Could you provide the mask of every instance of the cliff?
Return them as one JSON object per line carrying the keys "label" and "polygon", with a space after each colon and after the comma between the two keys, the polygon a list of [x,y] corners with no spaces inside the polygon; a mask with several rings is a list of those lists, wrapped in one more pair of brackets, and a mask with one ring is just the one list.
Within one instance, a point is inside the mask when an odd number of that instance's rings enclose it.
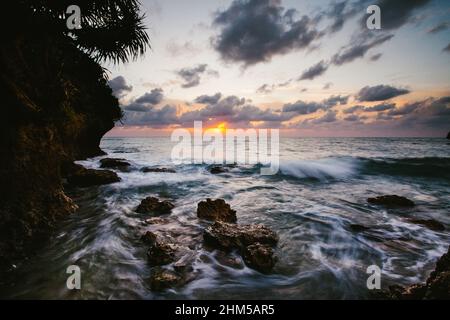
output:
{"label": "cliff", "polygon": [[0,267],[8,267],[13,260],[21,258],[41,244],[60,217],[67,215],[76,209],[76,205],[65,195],[61,180],[64,172],[74,160],[103,154],[98,145],[104,133],[110,130],[121,116],[121,110],[107,83],[103,68],[89,56],[70,43],[41,32],[28,32],[18,33],[4,40],[0,49],[0,95],[2,99],[3,122],[0,128],[0,148],[1,152],[0,177]]}

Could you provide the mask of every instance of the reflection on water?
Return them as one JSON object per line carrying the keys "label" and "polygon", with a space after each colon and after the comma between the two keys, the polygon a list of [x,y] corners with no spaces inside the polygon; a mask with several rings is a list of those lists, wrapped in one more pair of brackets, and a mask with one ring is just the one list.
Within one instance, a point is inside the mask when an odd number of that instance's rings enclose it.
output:
{"label": "reflection on water", "polygon": [[[280,139],[281,170],[276,176],[260,176],[258,166],[240,165],[221,175],[211,175],[205,165],[180,165],[175,167],[178,173],[141,173],[140,168],[153,165],[173,167],[170,161],[171,141],[164,138],[105,138],[101,144],[111,157],[125,158],[133,162],[130,172],[118,172],[121,182],[110,185],[67,191],[80,206],[79,211],[62,222],[58,231],[39,253],[19,265],[7,277],[7,283],[1,291],[1,297],[28,298],[94,298],[98,299],[145,298],[283,298],[287,299],[368,298],[366,267],[375,263],[382,268],[382,287],[393,283],[408,284],[423,281],[439,256],[446,252],[450,237],[448,231],[437,232],[409,222],[407,218],[436,219],[450,228],[450,194],[450,150],[444,139],[325,139]],[[202,230],[208,225],[196,218],[196,204],[206,198],[223,198],[236,210],[239,223],[263,223],[279,234],[280,240],[276,253],[279,260],[272,275],[264,275],[246,267],[239,255],[205,250],[202,245]],[[194,265],[195,280],[180,288],[160,293],[150,291],[148,281],[152,269],[146,262],[146,246],[139,239],[146,230],[151,230],[196,249]],[[150,195],[172,200],[177,205],[164,224],[146,225],[142,223],[145,216],[134,212],[141,199]],[[399,194],[414,200],[418,204],[414,209],[388,210],[367,205],[367,197],[382,194]],[[80,266],[82,273],[82,290],[73,292],[66,289],[66,268],[73,264]],[[352,223],[371,227],[368,231],[357,233],[348,228]],[[99,168],[98,158],[80,162],[87,167]]]}

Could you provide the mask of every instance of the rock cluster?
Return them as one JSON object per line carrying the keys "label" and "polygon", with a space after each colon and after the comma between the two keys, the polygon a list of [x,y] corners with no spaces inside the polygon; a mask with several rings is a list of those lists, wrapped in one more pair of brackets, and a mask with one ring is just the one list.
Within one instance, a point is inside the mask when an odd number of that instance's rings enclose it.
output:
{"label": "rock cluster", "polygon": [[213,200],[209,199],[198,204],[197,216],[215,222],[204,230],[203,237],[205,245],[217,249],[227,252],[236,250],[242,255],[243,259],[247,266],[263,273],[270,273],[275,265],[276,261],[272,247],[276,245],[278,241],[278,236],[270,229],[262,225],[257,224],[245,225],[236,225],[236,212],[222,199]]}
{"label": "rock cluster", "polygon": [[397,286],[399,285],[390,286],[388,291],[382,291],[378,298],[384,299],[403,300],[412,300],[433,299],[446,300],[450,299],[450,246],[448,250],[437,262],[435,269],[430,275],[425,283],[421,284],[415,284],[407,287]]}
{"label": "rock cluster", "polygon": [[100,160],[101,166],[99,167],[104,168],[109,168],[123,170],[127,170],[128,168],[131,164],[124,159],[114,158],[105,158]]}
{"label": "rock cluster", "polygon": [[161,201],[157,198],[153,197],[147,197],[141,201],[140,205],[136,208],[136,212],[145,214],[149,214],[151,213],[159,215],[162,214],[169,214],[174,207],[174,205],[169,201],[165,200]]}
{"label": "rock cluster", "polygon": [[376,197],[366,199],[370,204],[386,206],[387,207],[414,207],[415,203],[413,201],[401,196],[395,195],[385,195]]}
{"label": "rock cluster", "polygon": [[236,211],[231,209],[230,205],[226,203],[223,199],[212,200],[208,198],[206,201],[202,201],[198,203],[197,212],[197,216],[202,219],[213,221],[233,222],[237,222]]}
{"label": "rock cluster", "polygon": [[118,182],[121,180],[116,173],[112,171],[106,170],[87,169],[80,165],[74,165],[70,173],[67,177],[67,180],[70,185],[78,187],[87,187],[91,186],[108,184]]}

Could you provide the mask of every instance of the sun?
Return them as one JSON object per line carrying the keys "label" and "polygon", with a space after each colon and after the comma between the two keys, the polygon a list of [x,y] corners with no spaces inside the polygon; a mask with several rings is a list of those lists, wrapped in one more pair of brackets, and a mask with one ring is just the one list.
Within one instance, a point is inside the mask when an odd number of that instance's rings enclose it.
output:
{"label": "sun", "polygon": [[222,133],[224,133],[225,132],[227,128],[226,127],[226,123],[224,122],[219,124],[218,124],[216,129],[220,131]]}

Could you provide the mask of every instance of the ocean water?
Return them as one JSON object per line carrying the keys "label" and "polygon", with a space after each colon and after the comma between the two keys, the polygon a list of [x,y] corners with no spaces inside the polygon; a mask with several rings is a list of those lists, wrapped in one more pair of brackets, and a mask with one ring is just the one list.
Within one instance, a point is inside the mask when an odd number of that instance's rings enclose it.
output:
{"label": "ocean water", "polygon": [[[209,173],[206,164],[172,164],[170,157],[174,143],[167,138],[104,138],[101,145],[110,157],[125,158],[133,164],[128,172],[116,171],[123,181],[111,185],[67,190],[68,194],[81,206],[78,212],[66,218],[52,238],[36,255],[18,265],[4,278],[0,296],[11,298],[82,299],[240,299],[367,299],[371,295],[366,286],[368,265],[377,265],[382,269],[381,282],[383,289],[392,284],[406,285],[424,281],[433,268],[438,257],[445,253],[450,242],[450,143],[444,139],[418,138],[280,138],[280,171],[274,176],[260,176],[260,165],[238,165],[227,173],[216,175]],[[239,224],[262,223],[277,232],[281,239],[275,251],[278,261],[272,274],[265,275],[246,267],[239,255],[207,250],[202,246],[202,231],[210,224],[196,218],[197,203],[207,198],[223,198],[236,210]],[[146,260],[147,247],[139,238],[147,229],[173,238],[175,242],[189,244],[195,248],[196,256],[193,264],[195,279],[182,287],[157,293],[150,290],[148,281],[152,271]],[[173,201],[176,209],[166,217],[167,223],[158,225],[146,225],[141,222],[148,217],[133,211],[146,196],[155,196]],[[415,200],[416,207],[408,209],[387,209],[369,205],[366,198],[385,194],[397,194]],[[81,291],[69,291],[66,287],[66,267],[77,264],[81,269]],[[446,225],[446,231],[438,232],[409,222],[409,218],[434,219]],[[176,169],[177,173],[143,173],[139,170],[145,166],[163,166]],[[357,233],[351,231],[349,224],[358,224],[370,227],[368,231]],[[98,168],[100,157],[79,162],[87,167]]]}

